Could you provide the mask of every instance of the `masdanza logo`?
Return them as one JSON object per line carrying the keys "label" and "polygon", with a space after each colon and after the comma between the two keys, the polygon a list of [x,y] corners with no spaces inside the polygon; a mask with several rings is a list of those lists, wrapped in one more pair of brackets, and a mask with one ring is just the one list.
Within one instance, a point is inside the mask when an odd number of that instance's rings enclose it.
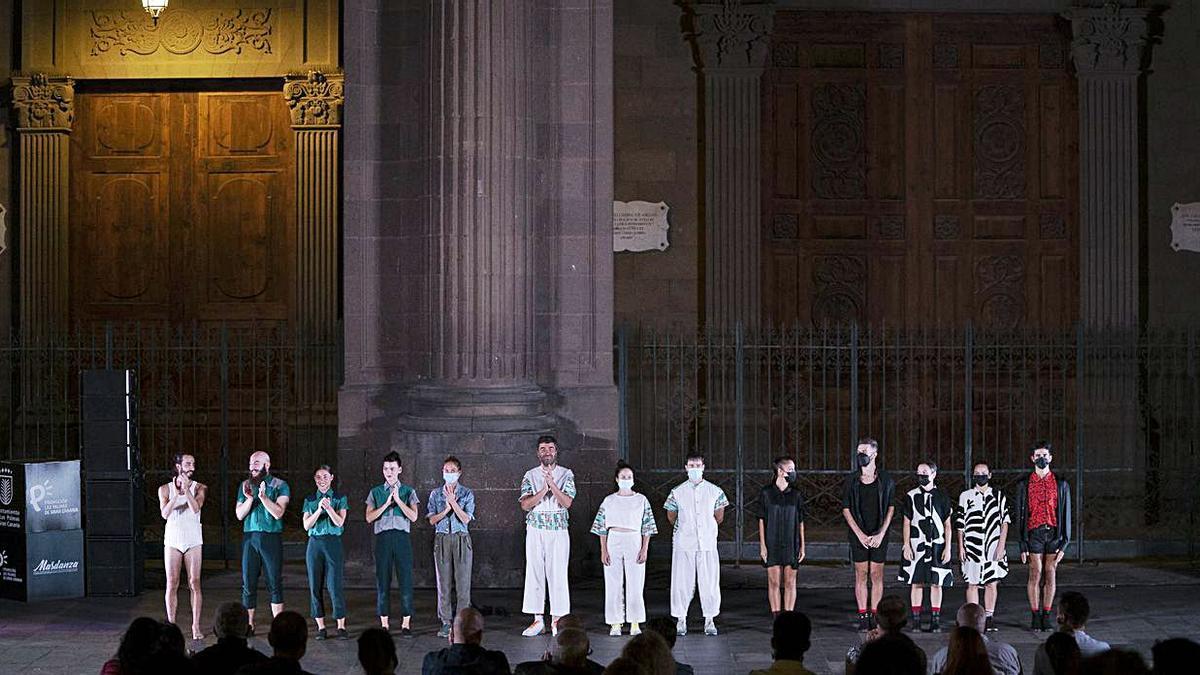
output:
{"label": "masdanza logo", "polygon": [[51,562],[43,558],[33,570],[33,574],[50,574],[76,571],[79,566],[79,561],[66,561],[58,560]]}

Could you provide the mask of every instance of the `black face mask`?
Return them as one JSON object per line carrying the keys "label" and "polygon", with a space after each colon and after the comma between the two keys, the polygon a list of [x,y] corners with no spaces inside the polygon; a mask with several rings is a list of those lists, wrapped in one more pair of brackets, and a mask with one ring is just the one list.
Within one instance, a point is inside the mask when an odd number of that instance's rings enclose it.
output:
{"label": "black face mask", "polygon": [[785,477],[788,483],[794,483],[797,478],[797,471],[790,471],[785,473]]}
{"label": "black face mask", "polygon": [[1039,457],[1034,460],[1035,466],[1040,469],[1044,469],[1049,466],[1050,462],[1046,457]]}
{"label": "black face mask", "polygon": [[858,462],[861,467],[865,467],[871,463],[871,457],[865,453],[858,453]]}
{"label": "black face mask", "polygon": [[976,486],[985,486],[989,481],[990,477],[985,474],[977,474],[973,476],[973,481]]}
{"label": "black face mask", "polygon": [[918,481],[919,485],[924,486],[929,485],[931,481],[931,477],[927,474],[921,475],[920,473],[918,476]]}

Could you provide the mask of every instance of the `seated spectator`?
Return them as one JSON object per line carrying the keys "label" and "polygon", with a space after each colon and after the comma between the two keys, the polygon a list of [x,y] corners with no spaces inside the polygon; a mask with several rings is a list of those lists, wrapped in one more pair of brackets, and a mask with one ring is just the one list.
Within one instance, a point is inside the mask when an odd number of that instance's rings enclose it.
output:
{"label": "seated spectator", "polygon": [[[981,634],[992,668],[997,675],[1020,675],[1022,668],[1018,653],[1011,645],[997,640],[989,639],[985,632],[987,615],[983,607],[974,603],[966,603],[960,607],[956,615],[957,626],[964,626],[973,628]],[[928,665],[928,673],[932,675],[942,672],[947,662],[949,647],[944,647],[935,653]]]}
{"label": "seated spectator", "polygon": [[214,622],[213,630],[218,643],[197,653],[193,658],[193,663],[200,672],[207,674],[233,674],[243,665],[259,663],[267,659],[266,655],[248,646],[246,634],[249,626],[247,609],[238,602],[226,602],[219,607]]}
{"label": "seated spectator", "polygon": [[1046,661],[1052,669],[1047,675],[1079,675],[1081,666],[1081,653],[1073,635],[1061,631],[1053,634],[1044,642]]}
{"label": "seated spectator", "polygon": [[774,618],[771,642],[774,662],[770,668],[751,671],[751,675],[813,675],[809,670],[803,667],[803,659],[811,643],[811,622],[804,613],[793,611],[782,611]]}
{"label": "seated spectator", "polygon": [[144,671],[145,662],[151,653],[158,640],[160,629],[160,621],[147,617],[138,617],[132,621],[122,637],[115,657],[104,663],[100,675],[138,675]]}
{"label": "seated spectator", "polygon": [[639,664],[646,675],[675,675],[675,664],[672,653],[665,640],[655,632],[649,631],[633,637],[627,642],[621,652],[621,656],[632,660]]}
{"label": "seated spectator", "polygon": [[1136,651],[1111,648],[1091,657],[1084,658],[1081,664],[1081,674],[1086,675],[1149,675],[1150,671],[1141,655]]}
{"label": "seated spectator", "polygon": [[[559,618],[558,625],[560,631],[567,628],[574,628],[586,632],[585,622],[581,614],[573,613],[569,613]],[[589,658],[587,661],[587,666],[592,675],[601,675],[606,667]],[[549,661],[552,655],[548,650],[543,659]]]}
{"label": "seated spectator", "polygon": [[1157,675],[1189,675],[1194,672],[1200,662],[1200,644],[1185,638],[1172,638],[1155,643],[1152,649],[1153,663],[1153,672]]}
{"label": "seated spectator", "polygon": [[945,664],[940,671],[940,675],[992,675],[993,671],[987,650],[983,640],[982,633],[973,627],[960,625],[951,632],[949,639],[948,651]]}
{"label": "seated spectator", "polygon": [[905,600],[897,595],[886,595],[878,602],[876,614],[877,628],[867,633],[865,642],[850,648],[846,656],[845,671],[847,675],[853,675],[856,671],[857,662],[864,647],[872,641],[885,636],[893,637],[902,642],[906,640],[910,647],[917,655],[921,671],[924,672],[927,660],[925,653],[913,642],[909,636],[902,632],[907,623],[909,608]]}
{"label": "seated spectator", "polygon": [[307,634],[308,627],[305,618],[295,611],[285,610],[272,619],[267,641],[274,648],[272,657],[261,663],[244,666],[238,671],[238,675],[312,675],[301,669],[300,662],[306,652]]}
{"label": "seated spectator", "polygon": [[[1057,616],[1059,631],[1072,635],[1076,641],[1081,653],[1081,660],[1109,651],[1110,647],[1109,643],[1093,638],[1083,630],[1090,615],[1090,604],[1084,595],[1074,591],[1063,592],[1059,600]],[[1054,672],[1043,643],[1039,645],[1035,653],[1035,675],[1047,675]]]}
{"label": "seated spectator", "polygon": [[397,667],[398,662],[394,640],[387,630],[379,627],[375,627],[365,630],[359,637],[357,643],[358,660],[363,670],[365,675],[392,675]]}
{"label": "seated spectator", "polygon": [[587,658],[590,653],[590,643],[585,632],[577,628],[569,628],[563,629],[560,622],[558,635],[555,637],[549,660],[531,661],[518,664],[513,672],[517,675],[591,675],[591,671],[587,664]]}
{"label": "seated spectator", "polygon": [[[642,667],[643,666],[631,658],[625,657],[618,657],[609,664],[603,671],[602,675],[648,675],[648,670]],[[674,634],[674,624],[672,624],[672,634]]]}
{"label": "seated spectator", "polygon": [[[865,675],[917,675],[925,672],[926,661],[923,653],[908,636],[888,632],[864,644],[854,670]],[[907,613],[908,608],[903,606],[902,611]]]}
{"label": "seated spectator", "polygon": [[[647,629],[653,631],[663,638],[669,649],[673,651],[677,639],[676,626],[676,622],[673,618],[667,617],[657,617],[650,620],[647,624]],[[675,660],[675,675],[694,675],[694,670],[690,665],[681,663]]]}
{"label": "seated spectator", "polygon": [[[484,649],[481,645],[484,632],[484,618],[477,610],[468,607],[459,611],[454,620],[449,636],[450,646],[427,654],[424,659],[422,670],[423,675],[439,675],[452,672],[456,673],[465,671],[477,675],[509,675],[511,671],[507,658],[502,652]],[[560,622],[560,634],[563,629]]]}
{"label": "seated spectator", "polygon": [[160,627],[159,637],[146,662],[146,671],[154,673],[171,673],[171,675],[190,675],[196,672],[195,667],[189,660],[182,632],[178,626],[169,622],[161,622]]}

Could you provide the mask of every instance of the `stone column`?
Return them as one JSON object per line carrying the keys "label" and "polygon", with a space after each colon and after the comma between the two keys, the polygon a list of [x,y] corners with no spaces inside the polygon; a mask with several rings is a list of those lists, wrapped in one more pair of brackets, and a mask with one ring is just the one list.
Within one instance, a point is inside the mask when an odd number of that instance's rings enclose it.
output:
{"label": "stone column", "polygon": [[717,2],[691,2],[685,6],[697,67],[703,76],[705,165],[705,323],[719,329],[730,329],[736,322],[753,329],[759,325],[762,301],[761,256],[761,78],[765,67],[775,8],[773,1],[751,2],[724,0]]}
{"label": "stone column", "polygon": [[16,114],[19,164],[17,180],[19,187],[18,205],[19,259],[19,332],[27,342],[41,342],[56,332],[66,328],[68,315],[68,263],[69,137],[74,119],[74,82],[70,77],[34,74],[13,76],[13,106]]}
{"label": "stone column", "polygon": [[304,74],[289,75],[285,80],[283,93],[289,109],[294,137],[296,176],[295,196],[297,261],[296,270],[296,323],[301,335],[308,341],[325,341],[333,337],[337,321],[338,297],[338,227],[340,186],[338,164],[340,160],[339,141],[344,93],[342,73],[311,70]]}

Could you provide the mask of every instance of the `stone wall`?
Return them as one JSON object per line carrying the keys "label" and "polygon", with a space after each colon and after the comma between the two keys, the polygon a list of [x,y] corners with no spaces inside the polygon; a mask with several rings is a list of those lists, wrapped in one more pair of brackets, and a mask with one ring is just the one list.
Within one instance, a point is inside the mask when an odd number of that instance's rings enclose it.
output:
{"label": "stone wall", "polygon": [[[0,204],[5,211],[0,232],[0,247],[4,248],[0,254],[0,317],[5,317],[0,323],[0,339],[8,339],[13,327],[13,301],[16,295],[13,263],[15,252],[15,196],[13,189],[12,170],[16,140],[11,119],[13,114],[11,106],[4,105],[0,107]],[[10,0],[0,0],[0,72],[11,73],[13,66],[13,42],[15,31],[14,3]],[[11,80],[5,76],[2,85],[5,91],[11,91]]]}
{"label": "stone wall", "polygon": [[615,4],[614,59],[614,132],[616,151],[615,200],[665,201],[669,206],[670,246],[666,251],[624,252],[615,255],[616,322],[640,322],[649,326],[694,329],[698,324],[703,282],[701,256],[702,244],[699,208],[703,190],[699,172],[698,80],[689,47],[680,28],[681,8],[669,0],[617,0]]}

